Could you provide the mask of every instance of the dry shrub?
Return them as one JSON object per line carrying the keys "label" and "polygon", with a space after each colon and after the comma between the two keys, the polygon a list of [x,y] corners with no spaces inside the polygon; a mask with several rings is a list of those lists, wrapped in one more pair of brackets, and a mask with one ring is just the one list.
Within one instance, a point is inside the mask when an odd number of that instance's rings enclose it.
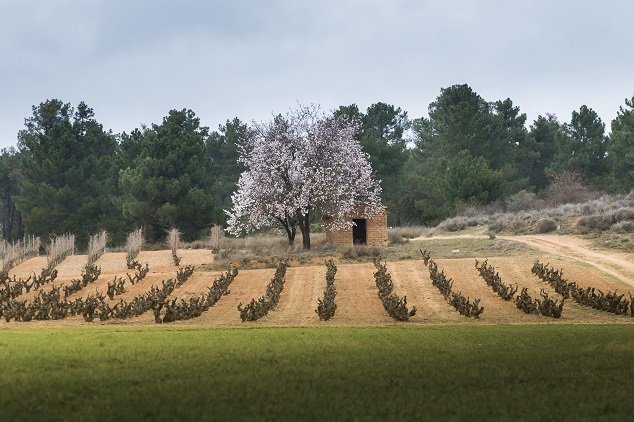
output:
{"label": "dry shrub", "polygon": [[391,234],[407,239],[412,239],[420,237],[428,233],[429,232],[429,228],[425,226],[417,226],[411,225],[413,226],[406,226],[392,227],[388,228],[388,236]]}
{"label": "dry shrub", "polygon": [[63,235],[52,238],[48,248],[47,265],[47,269],[52,270],[68,256],[74,254],[75,244],[75,235],[68,233]]}
{"label": "dry shrub", "polygon": [[224,238],[224,232],[223,228],[219,225],[215,225],[211,227],[209,235],[210,245],[213,252],[216,253],[220,250],[222,242]]}
{"label": "dry shrub", "polygon": [[591,215],[589,216],[584,216],[578,220],[577,225],[584,228],[591,230],[596,230],[601,231],[608,230],[612,226],[613,222],[612,216],[608,215]]}
{"label": "dry shrub", "polygon": [[461,231],[467,227],[467,223],[468,219],[466,217],[462,217],[458,217],[450,218],[440,223],[438,226],[439,229],[451,232]]}
{"label": "dry shrub", "polygon": [[516,212],[526,210],[532,210],[544,208],[545,204],[543,200],[538,198],[535,193],[523,190],[510,196],[505,200],[505,207],[507,212]]}
{"label": "dry shrub", "polygon": [[88,247],[88,265],[94,264],[105,252],[108,240],[108,236],[107,231],[103,230],[98,233],[90,237]]}
{"label": "dry shrub", "polygon": [[502,203],[498,201],[494,201],[486,204],[457,204],[456,209],[457,215],[474,218],[481,219],[485,215],[490,215],[502,212],[504,211],[504,207]]}
{"label": "dry shrub", "polygon": [[39,255],[40,245],[40,237],[30,236],[16,242],[12,243],[4,241],[0,242],[0,270],[7,271],[14,267],[14,266],[31,257]]}
{"label": "dry shrub", "polygon": [[536,222],[536,231],[539,233],[546,233],[554,231],[556,231],[558,227],[557,223],[555,220],[548,218],[542,218]]}
{"label": "dry shrub", "polygon": [[398,232],[388,229],[388,242],[390,245],[401,244],[407,243],[410,240],[400,235]]}
{"label": "dry shrub", "polygon": [[138,228],[128,234],[126,241],[125,247],[126,251],[126,260],[129,264],[136,259],[141,250],[144,243],[144,238],[142,229]]}
{"label": "dry shrub", "polygon": [[181,238],[181,232],[177,228],[173,228],[168,231],[167,239],[166,239],[168,247],[171,249],[173,261],[176,266],[179,266],[181,258],[177,256],[177,252]]}
{"label": "dry shrub", "polygon": [[494,222],[488,225],[488,231],[490,232],[497,233],[495,234],[502,232],[505,228],[505,226],[504,221],[500,220]]}
{"label": "dry shrub", "polygon": [[354,259],[364,257],[377,257],[381,256],[381,249],[377,247],[364,245],[352,245],[354,246],[344,248],[342,252],[342,256],[347,259]]}
{"label": "dry shrub", "polygon": [[632,221],[620,221],[610,227],[616,232],[619,233],[634,233],[634,222]]}
{"label": "dry shrub", "polygon": [[628,221],[633,221],[634,219],[634,208],[626,207],[628,208],[623,208],[616,210],[613,214],[615,222]]}
{"label": "dry shrub", "polygon": [[566,171],[552,176],[552,181],[547,189],[547,201],[553,206],[569,203],[578,203],[585,202],[598,197],[598,193],[593,191],[586,185],[582,175],[580,173],[572,171]]}

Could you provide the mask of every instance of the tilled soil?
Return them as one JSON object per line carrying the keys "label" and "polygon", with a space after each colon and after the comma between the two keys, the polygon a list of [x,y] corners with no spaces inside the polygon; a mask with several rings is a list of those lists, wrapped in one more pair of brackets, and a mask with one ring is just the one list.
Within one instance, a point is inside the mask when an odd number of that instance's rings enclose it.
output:
{"label": "tilled soil", "polygon": [[[337,310],[333,319],[327,322],[320,322],[315,310],[325,287],[326,265],[289,267],[278,307],[258,321],[241,323],[238,307],[262,296],[275,271],[271,269],[241,270],[229,288],[230,293],[220,299],[218,303],[198,318],[172,323],[178,325],[242,326],[378,326],[404,324],[390,319],[378,297],[373,275],[375,269],[372,263],[339,264],[335,281]],[[421,325],[436,324],[597,323],[634,322],[634,318],[605,313],[578,305],[572,300],[567,300],[560,319],[525,314],[516,308],[512,301],[504,301],[488,287],[475,268],[475,259],[438,259],[437,263],[454,282],[453,289],[474,300],[478,298],[485,311],[478,320],[464,317],[447,304],[438,290],[431,283],[428,271],[421,260],[409,260],[386,263],[395,287],[395,294],[407,297],[408,307],[416,306],[417,311],[408,324]],[[573,256],[568,256],[564,245],[557,251],[546,250],[540,260],[549,263],[556,268],[563,268],[565,278],[582,286],[592,286],[605,292],[616,290],[625,292],[630,284],[630,267],[614,265],[623,257],[616,256],[602,264],[600,255],[592,255],[594,262],[584,262],[580,257],[584,254],[583,245],[574,243]],[[518,294],[524,286],[532,297],[538,298],[542,289],[554,299],[562,300],[555,291],[530,272],[535,256],[508,256],[489,259],[506,284],[518,284]],[[127,281],[125,293],[110,301],[112,306],[121,299],[128,301],[148,291],[152,285],[160,286],[162,281],[176,276],[177,267],[173,264],[170,251],[144,251],[138,256],[139,263],[149,263],[150,273],[143,281],[133,286]],[[204,271],[213,260],[209,250],[183,250],[178,253],[182,257],[181,266],[192,265],[197,269],[189,280],[172,293],[172,298],[187,298],[204,294],[222,272]],[[115,278],[134,274],[126,266],[124,253],[107,253],[95,263],[103,269],[100,278],[94,283],[71,296],[71,299],[97,292],[106,293],[107,284]],[[86,256],[77,255],[66,258],[57,268],[59,273],[53,285],[61,286],[80,275],[86,262]],[[20,264],[11,271],[10,276],[26,278],[46,265],[46,257],[37,257]],[[37,326],[74,325],[96,325],[102,322],[85,323],[80,316],[57,321],[29,322]],[[112,320],[103,324],[154,324],[153,313],[147,312],[139,317],[124,321]],[[23,326],[28,324],[2,321],[0,327]],[[29,300],[37,293],[33,291],[20,297]],[[539,247],[541,239],[525,239]],[[553,249],[551,238],[543,248]],[[602,265],[608,266],[611,271],[602,271]]]}

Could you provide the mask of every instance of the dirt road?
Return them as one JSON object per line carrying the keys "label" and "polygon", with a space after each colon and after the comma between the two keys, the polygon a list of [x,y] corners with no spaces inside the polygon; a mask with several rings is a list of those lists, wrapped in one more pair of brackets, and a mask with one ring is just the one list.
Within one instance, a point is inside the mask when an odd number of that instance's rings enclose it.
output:
{"label": "dirt road", "polygon": [[[613,251],[598,251],[591,249],[590,241],[575,236],[567,235],[542,234],[540,235],[524,235],[500,236],[496,238],[523,243],[533,248],[554,256],[587,264],[595,268],[599,271],[612,277],[620,282],[622,288],[634,289],[634,255]],[[426,240],[461,239],[488,238],[488,236],[472,234],[460,234],[458,235],[446,235],[418,238],[417,240]]]}
{"label": "dirt road", "polygon": [[511,240],[524,243],[532,247],[552,254],[587,263],[600,271],[618,279],[629,288],[634,288],[634,263],[630,254],[615,252],[601,252],[590,249],[590,242],[586,240],[573,236],[559,235],[529,235],[527,236],[501,236],[500,238]]}

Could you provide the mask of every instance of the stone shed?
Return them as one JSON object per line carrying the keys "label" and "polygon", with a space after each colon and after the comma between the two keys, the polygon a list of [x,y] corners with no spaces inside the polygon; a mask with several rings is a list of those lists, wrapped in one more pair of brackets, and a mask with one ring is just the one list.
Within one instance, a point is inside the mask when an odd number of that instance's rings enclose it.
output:
{"label": "stone shed", "polygon": [[327,225],[325,229],[326,235],[326,240],[334,245],[349,246],[356,244],[363,244],[373,246],[382,246],[388,244],[387,220],[388,212],[384,211],[371,218],[364,217],[364,213],[360,212],[349,216],[348,218],[355,225],[344,229],[329,229]]}

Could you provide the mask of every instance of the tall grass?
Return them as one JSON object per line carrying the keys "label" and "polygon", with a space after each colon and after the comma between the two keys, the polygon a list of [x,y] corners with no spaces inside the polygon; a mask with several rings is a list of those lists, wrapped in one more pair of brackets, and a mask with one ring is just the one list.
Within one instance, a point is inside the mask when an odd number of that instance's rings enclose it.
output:
{"label": "tall grass", "polygon": [[88,265],[94,264],[105,252],[108,240],[108,236],[107,231],[103,230],[98,233],[90,237],[88,247]]}
{"label": "tall grass", "polygon": [[175,266],[179,266],[181,259],[177,254],[178,247],[181,239],[181,232],[177,228],[173,228],[168,231],[167,240],[168,247],[171,249],[172,256]]}
{"label": "tall grass", "polygon": [[75,235],[68,233],[63,235],[52,238],[48,248],[47,265],[48,271],[52,270],[68,256],[73,254],[75,249]]}
{"label": "tall grass", "polygon": [[41,242],[39,237],[31,236],[13,243],[4,241],[0,242],[0,271],[7,271],[30,257],[37,256],[39,253]]}
{"label": "tall grass", "polygon": [[212,251],[216,253],[220,250],[221,245],[224,238],[224,232],[223,228],[219,225],[215,225],[211,227],[209,236],[210,244]]}
{"label": "tall grass", "polygon": [[425,226],[402,226],[398,227],[392,227],[388,228],[388,240],[390,244],[399,244],[407,242],[408,240],[420,237],[429,233],[429,228]]}
{"label": "tall grass", "polygon": [[142,228],[138,228],[128,234],[125,246],[126,252],[126,260],[128,268],[130,269],[134,268],[133,262],[137,257],[140,252],[142,247],[144,243],[144,237]]}

